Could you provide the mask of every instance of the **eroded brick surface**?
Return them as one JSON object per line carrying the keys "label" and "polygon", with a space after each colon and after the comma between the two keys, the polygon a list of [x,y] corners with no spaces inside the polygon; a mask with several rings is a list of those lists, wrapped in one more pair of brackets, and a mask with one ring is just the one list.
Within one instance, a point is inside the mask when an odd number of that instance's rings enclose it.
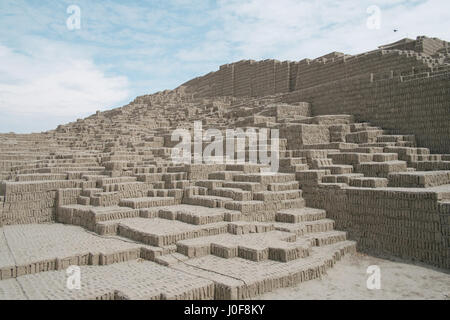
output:
{"label": "eroded brick surface", "polygon": [[[448,43],[434,38],[419,37],[356,56],[334,53],[316,59],[291,62],[245,60],[220,67],[219,71],[192,80],[173,90],[138,97],[126,106],[96,114],[39,134],[0,134],[0,299],[243,299],[319,277],[344,255],[356,251],[389,255],[450,269],[450,154],[449,140],[448,107],[450,85]],[[269,139],[255,143],[248,141],[244,144],[245,163],[234,162],[181,164],[174,161],[172,154],[177,143],[171,138],[175,129],[194,130],[194,121],[200,121],[204,129],[215,129],[223,135],[231,128],[279,129],[277,173],[269,175],[262,174],[269,166],[262,164],[258,146],[271,151],[273,141]],[[81,266],[83,291],[73,292],[66,288],[66,268],[73,265]],[[207,140],[198,146],[202,152],[209,147]],[[256,154],[256,161],[249,161],[250,156]]]}

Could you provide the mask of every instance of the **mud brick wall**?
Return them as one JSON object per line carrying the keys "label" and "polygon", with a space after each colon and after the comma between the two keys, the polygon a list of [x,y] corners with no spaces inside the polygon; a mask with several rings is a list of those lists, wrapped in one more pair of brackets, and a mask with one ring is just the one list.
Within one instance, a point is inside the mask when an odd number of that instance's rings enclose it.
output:
{"label": "mud brick wall", "polygon": [[210,72],[204,76],[195,78],[185,83],[184,85],[189,86],[196,88],[196,95],[201,96],[199,97],[208,96],[212,96],[214,92],[213,91],[212,86],[213,84],[212,79],[214,75],[215,72]]}
{"label": "mud brick wall", "polygon": [[[7,225],[18,224],[41,223],[50,222],[55,220],[56,206],[58,199],[58,189],[72,189],[75,193],[83,187],[95,187],[95,181],[91,182],[79,180],[53,180],[51,181],[3,182],[0,183],[0,196],[4,198],[0,204],[1,208],[0,213],[0,226]],[[66,191],[61,193],[69,195],[71,191]],[[71,197],[75,197],[72,193]]]}
{"label": "mud brick wall", "polygon": [[414,40],[402,40],[397,42],[385,45],[379,46],[380,49],[388,49],[407,50],[415,50],[416,48],[416,41]]}
{"label": "mud brick wall", "polygon": [[275,64],[274,60],[264,60],[254,64],[253,75],[251,82],[252,87],[251,96],[257,96],[270,95],[274,94],[275,90]]}
{"label": "mud brick wall", "polygon": [[245,61],[241,61],[235,64],[234,69],[234,81],[233,85],[234,91],[234,96],[238,97],[247,96],[252,96],[252,81],[254,74],[254,67],[255,61],[251,60],[247,60]]}
{"label": "mud brick wall", "polygon": [[286,138],[288,142],[288,149],[292,150],[296,150],[300,148],[304,145],[318,144],[323,143],[330,143],[330,132],[328,127],[323,125],[296,124],[293,125],[290,125],[284,128],[281,128],[280,135],[281,138]]}
{"label": "mud brick wall", "polygon": [[225,96],[233,96],[234,94],[233,86],[234,82],[234,64],[229,64],[221,66],[219,72],[221,73],[222,79],[222,94]]}
{"label": "mud brick wall", "polygon": [[310,117],[310,104],[305,102],[299,102],[294,105],[288,104],[276,104],[274,108],[275,108],[275,112],[270,114],[270,115],[275,116],[278,118],[283,118],[292,117],[290,118],[297,116]]}
{"label": "mud brick wall", "polygon": [[211,74],[211,77],[209,81],[211,84],[211,91],[213,96],[222,96],[223,94],[223,75],[220,69],[218,72],[215,72]]}
{"label": "mud brick wall", "polygon": [[443,239],[445,244],[445,246],[447,249],[447,255],[450,256],[449,250],[450,246],[450,200],[446,200],[438,202],[439,213],[440,217],[440,221],[442,228]]}
{"label": "mud brick wall", "polygon": [[371,52],[354,56],[345,56],[329,59],[324,58],[311,61],[307,59],[300,61],[299,68],[297,73],[296,90],[307,88],[333,81],[340,80],[372,72],[380,73],[393,71],[400,76],[403,73],[410,73],[414,70],[431,71],[426,61],[422,59],[418,59],[414,52],[381,50]]}
{"label": "mud brick wall", "polygon": [[435,54],[438,50],[448,46],[448,42],[436,38],[420,37],[415,42],[415,50],[419,52],[422,52],[426,54],[431,55]]}
{"label": "mud brick wall", "polygon": [[393,172],[389,174],[389,186],[392,187],[425,188],[432,187],[448,184],[450,184],[450,171],[430,171],[428,172],[406,172]]}
{"label": "mud brick wall", "polygon": [[424,36],[420,36],[415,40],[406,39],[397,42],[379,47],[379,48],[386,49],[409,50],[413,50],[420,53],[424,53],[428,55],[433,55],[440,50],[444,48],[447,48],[449,43],[445,41],[441,40],[437,38],[431,38]]}
{"label": "mud brick wall", "polygon": [[274,93],[284,93],[289,92],[290,82],[290,64],[287,60],[283,62],[275,61],[275,84]]}
{"label": "mud brick wall", "polygon": [[449,43],[436,38],[418,37],[417,40],[401,41],[397,43],[381,46],[379,49],[353,56],[337,52],[333,52],[315,59],[304,59],[298,62],[270,60],[259,61],[245,60],[221,66],[219,71],[210,73],[204,76],[193,79],[183,84],[199,97],[214,96],[251,96],[256,97],[299,90],[325,84],[331,81],[344,80],[360,75],[371,73],[401,75],[415,75],[425,72],[431,72],[434,67],[439,64],[434,55],[441,50],[449,47]]}
{"label": "mud brick wall", "polygon": [[70,188],[68,189],[59,189],[58,188],[56,200],[57,198],[57,204],[56,202],[57,207],[65,205],[73,204],[77,204],[77,200],[79,196],[80,196],[82,192],[82,188]]}
{"label": "mud brick wall", "polygon": [[187,87],[199,97],[220,96],[230,96],[241,97],[245,96],[252,97],[256,97],[270,95],[277,93],[286,93],[295,89],[295,85],[297,77],[298,63],[286,61],[281,62],[273,59],[262,60],[264,61],[244,60],[230,64],[222,65],[218,71],[209,73],[207,75],[193,79],[183,84],[183,86]]}
{"label": "mud brick wall", "polygon": [[335,188],[323,187],[319,185],[304,189],[303,195],[309,206],[325,209],[329,218],[335,220],[335,228],[347,231],[350,239],[356,240],[359,251],[382,256],[395,256],[414,261],[419,261],[446,269],[450,268],[449,233],[450,232],[448,207],[439,202],[441,196],[433,192],[392,190],[385,189]]}
{"label": "mud brick wall", "polygon": [[201,93],[202,96],[211,96],[214,94],[213,87],[214,82],[212,82],[216,79],[215,74],[217,73],[213,72],[210,72],[202,79],[203,85],[199,86],[201,87],[203,91]]}
{"label": "mud brick wall", "polygon": [[298,70],[299,63],[297,62],[289,62],[289,90],[286,92],[289,92],[294,91],[296,87],[296,83]]}
{"label": "mud brick wall", "polygon": [[404,134],[415,134],[418,146],[428,147],[432,153],[450,153],[450,73],[445,73],[438,75],[403,82],[401,77],[371,82],[369,74],[341,81],[337,81],[318,86],[289,93],[284,96],[282,100],[288,103],[299,101],[307,101],[311,103],[313,115],[340,114],[349,114],[354,115],[357,121],[368,121],[393,133]]}

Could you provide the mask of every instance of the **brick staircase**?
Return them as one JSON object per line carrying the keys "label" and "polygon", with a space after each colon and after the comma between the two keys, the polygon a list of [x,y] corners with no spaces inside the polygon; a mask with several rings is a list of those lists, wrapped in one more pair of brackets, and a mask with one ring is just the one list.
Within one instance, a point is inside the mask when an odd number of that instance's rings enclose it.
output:
{"label": "brick staircase", "polygon": [[[70,263],[93,268],[92,276],[107,279],[95,265],[121,269],[126,261],[131,270],[142,270],[132,261],[142,258],[149,270],[157,270],[170,279],[176,274],[189,274],[184,287],[205,279],[194,291],[182,290],[173,295],[163,290],[154,296],[138,289],[134,294],[126,290],[102,293],[93,297],[187,297],[237,299],[250,298],[274,289],[294,285],[320,276],[344,255],[357,250],[395,255],[445,268],[449,268],[448,245],[449,237],[448,204],[450,200],[450,156],[430,154],[429,149],[417,147],[414,136],[394,134],[366,122],[357,123],[352,115],[312,116],[308,103],[293,105],[277,102],[277,98],[251,99],[224,99],[213,102],[207,99],[189,98],[180,91],[140,98],[128,106],[89,117],[44,134],[18,138],[13,147],[2,140],[1,171],[6,180],[1,183],[0,194],[1,225],[9,230],[11,237],[26,238],[27,229],[14,230],[16,224],[30,224],[30,230],[39,229],[35,223],[57,222],[71,227],[69,234],[79,232],[78,226],[89,232],[80,245],[70,250],[47,239],[31,239],[44,248],[54,248],[56,257],[38,258],[29,251],[19,265],[11,257],[0,262],[1,280],[35,274],[36,284],[46,278],[48,271],[59,271]],[[269,166],[254,163],[234,164],[176,164],[171,161],[172,142],[169,137],[177,122],[189,128],[200,117],[205,128],[217,126],[221,131],[238,127],[280,129],[279,170],[274,175],[261,173]],[[257,148],[247,143],[244,150],[247,158]],[[49,235],[59,234],[58,229],[49,228]],[[131,288],[136,284],[130,281],[125,287]],[[164,282],[161,288],[173,288]],[[96,242],[91,250],[89,242]]]}

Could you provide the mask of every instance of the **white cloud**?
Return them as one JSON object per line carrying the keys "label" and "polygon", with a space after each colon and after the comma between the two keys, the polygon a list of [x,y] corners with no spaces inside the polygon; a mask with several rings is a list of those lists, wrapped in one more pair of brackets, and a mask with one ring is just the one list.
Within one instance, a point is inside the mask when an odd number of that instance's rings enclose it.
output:
{"label": "white cloud", "polygon": [[[226,41],[235,52],[234,57],[238,59],[245,58],[257,59],[270,58],[297,60],[307,57],[312,58],[334,51],[340,51],[353,54],[375,49],[380,45],[406,37],[414,38],[420,34],[450,40],[450,2],[446,0],[388,0],[365,0],[356,2],[347,0],[333,1],[282,0],[274,1],[244,0],[224,0],[219,2],[218,15],[223,22],[223,26],[218,28],[220,36],[207,41]],[[369,15],[366,11],[370,5],[378,5],[382,10],[382,21],[380,30],[369,30],[366,26],[366,22]],[[393,33],[393,29],[399,29],[397,33]]]}
{"label": "white cloud", "polygon": [[77,116],[90,113],[107,108],[122,102],[129,97],[128,82],[127,77],[117,76],[108,76],[86,56],[76,54],[69,48],[47,42],[39,50],[28,52],[18,52],[0,44],[0,97],[0,112],[6,112],[10,114],[24,115],[55,116]]}

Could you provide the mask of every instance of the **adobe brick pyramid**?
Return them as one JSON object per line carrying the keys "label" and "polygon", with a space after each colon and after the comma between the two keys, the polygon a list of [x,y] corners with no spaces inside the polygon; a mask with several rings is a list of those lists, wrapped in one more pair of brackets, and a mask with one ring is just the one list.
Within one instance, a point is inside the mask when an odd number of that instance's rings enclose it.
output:
{"label": "adobe brick pyramid", "polygon": [[[417,261],[450,270],[450,60],[449,43],[435,38],[419,37],[415,40],[405,39],[356,56],[334,52],[314,60],[290,61],[242,61],[222,66],[219,70],[189,81],[176,89],[139,97],[124,107],[96,114],[39,134],[0,134],[0,271],[0,299],[246,299],[280,288],[295,285],[322,275],[345,255],[358,251],[376,255],[400,257],[406,261]],[[280,130],[279,171],[273,175],[261,175],[262,165],[257,163],[233,164],[175,164],[171,158],[172,147],[171,134],[177,127],[192,130],[194,122],[201,120],[204,129],[267,128]],[[66,269],[74,264],[81,267],[81,290],[68,290]],[[246,143],[247,156],[256,146]]]}

